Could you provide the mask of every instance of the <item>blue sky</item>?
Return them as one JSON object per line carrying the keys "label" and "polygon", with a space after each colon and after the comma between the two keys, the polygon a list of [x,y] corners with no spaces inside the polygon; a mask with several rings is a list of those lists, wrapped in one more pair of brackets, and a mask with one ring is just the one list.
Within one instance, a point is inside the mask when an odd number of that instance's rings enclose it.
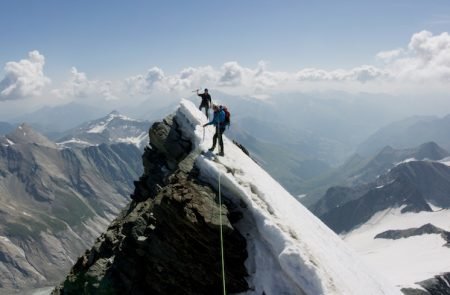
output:
{"label": "blue sky", "polygon": [[295,91],[335,90],[340,91],[379,93],[411,93],[431,91],[450,92],[450,0],[421,1],[407,0],[356,1],[234,0],[223,1],[215,0],[120,1],[116,0],[77,1],[43,0],[38,1],[0,0],[0,102],[2,110],[7,110],[10,101],[28,99],[36,105],[67,102],[74,99],[99,98],[110,100],[121,100],[136,96],[145,99],[153,95],[159,98],[162,92],[177,97],[189,94],[193,89],[205,86],[228,93],[265,98],[280,90]]}
{"label": "blue sky", "polygon": [[218,66],[227,61],[236,61],[247,66],[254,66],[260,60],[269,61],[272,68],[280,70],[296,70],[302,67],[318,67],[328,69],[351,66],[371,62],[377,52],[402,46],[407,43],[412,34],[425,29],[437,33],[447,31],[450,26],[450,1],[294,1],[290,0],[276,1],[235,1],[206,1],[202,0],[186,1],[48,1],[11,1],[1,0],[0,5],[0,33],[2,37],[0,64],[22,58],[31,50],[37,50],[46,56],[46,68],[49,75],[60,74],[74,66],[95,76],[110,77],[121,76],[143,71],[152,66],[158,66],[169,72],[176,72],[184,67],[207,65]]}

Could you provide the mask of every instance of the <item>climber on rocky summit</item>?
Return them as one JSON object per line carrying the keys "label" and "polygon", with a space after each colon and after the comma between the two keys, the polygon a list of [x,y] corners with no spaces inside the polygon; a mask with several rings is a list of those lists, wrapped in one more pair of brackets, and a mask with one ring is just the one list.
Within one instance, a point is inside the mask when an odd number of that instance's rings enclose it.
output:
{"label": "climber on rocky summit", "polygon": [[199,107],[200,111],[203,108],[205,108],[205,114],[208,120],[209,118],[209,110],[210,106],[212,103],[211,97],[208,91],[209,90],[205,88],[204,91],[204,93],[199,94],[197,88],[197,95],[201,97],[202,99],[202,101]]}

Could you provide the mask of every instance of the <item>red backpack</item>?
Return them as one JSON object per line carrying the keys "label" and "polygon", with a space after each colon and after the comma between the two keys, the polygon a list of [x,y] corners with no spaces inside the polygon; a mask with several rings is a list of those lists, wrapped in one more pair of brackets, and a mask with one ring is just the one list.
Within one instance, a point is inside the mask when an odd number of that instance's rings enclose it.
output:
{"label": "red backpack", "polygon": [[224,111],[225,115],[225,119],[224,123],[223,123],[225,127],[229,126],[230,124],[230,117],[231,115],[226,106],[220,106],[220,108]]}

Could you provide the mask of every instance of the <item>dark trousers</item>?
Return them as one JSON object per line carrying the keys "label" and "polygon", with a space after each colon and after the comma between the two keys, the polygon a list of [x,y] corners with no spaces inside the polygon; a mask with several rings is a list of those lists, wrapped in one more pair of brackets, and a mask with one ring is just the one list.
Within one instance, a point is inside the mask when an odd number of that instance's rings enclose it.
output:
{"label": "dark trousers", "polygon": [[219,144],[220,150],[223,154],[224,151],[222,135],[224,133],[225,129],[224,127],[220,127],[216,126],[216,131],[213,137],[213,145],[212,149],[214,149],[216,145],[217,141],[218,138],[219,140]]}
{"label": "dark trousers", "polygon": [[205,108],[205,114],[208,119],[209,119],[209,103],[205,102],[202,102],[199,107],[199,111],[200,110],[203,108]]}

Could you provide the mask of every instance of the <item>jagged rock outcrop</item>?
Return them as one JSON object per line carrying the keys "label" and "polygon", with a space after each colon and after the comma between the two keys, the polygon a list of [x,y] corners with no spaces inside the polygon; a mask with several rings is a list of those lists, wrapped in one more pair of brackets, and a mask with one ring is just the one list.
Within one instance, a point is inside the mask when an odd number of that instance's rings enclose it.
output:
{"label": "jagged rock outcrop", "polygon": [[223,223],[225,251],[225,267],[227,292],[231,293],[244,292],[249,288],[245,278],[247,274],[244,262],[247,257],[246,241],[233,227],[233,223],[239,219],[239,209],[228,202],[226,206],[219,207],[216,193],[206,184],[198,180],[198,171],[194,164],[196,155],[191,152],[191,142],[179,131],[176,118],[170,116],[154,124],[149,133],[152,148],[146,148],[143,156],[144,174],[135,184],[135,188],[130,205],[110,226],[106,232],[100,236],[93,247],[80,257],[64,282],[52,294],[220,294],[222,286],[220,243],[220,216]]}
{"label": "jagged rock outcrop", "polygon": [[433,278],[422,281],[418,283],[423,289],[404,288],[400,290],[406,295],[446,295],[450,294],[450,273],[448,272],[438,275],[434,276]]}
{"label": "jagged rock outcrop", "polygon": [[450,272],[448,272],[443,274],[435,276],[436,277],[420,282],[419,284],[432,295],[445,295],[450,293]]}

